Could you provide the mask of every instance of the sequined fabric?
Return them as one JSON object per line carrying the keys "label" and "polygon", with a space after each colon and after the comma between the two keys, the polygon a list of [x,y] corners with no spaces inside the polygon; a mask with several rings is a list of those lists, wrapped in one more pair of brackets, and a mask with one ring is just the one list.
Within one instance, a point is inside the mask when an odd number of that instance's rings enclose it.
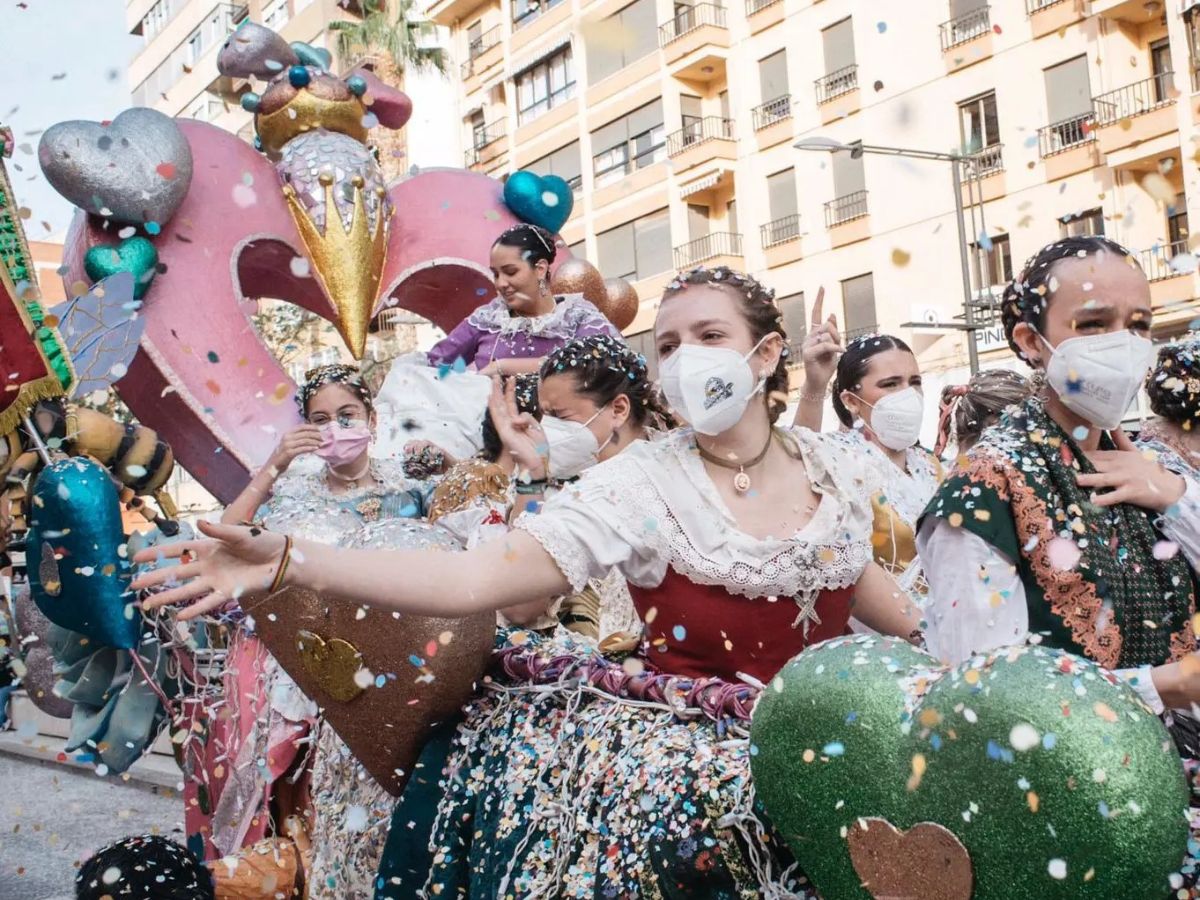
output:
{"label": "sequined fabric", "polygon": [[[787,852],[754,810],[749,741],[732,733],[718,734],[718,725],[707,719],[681,719],[667,706],[632,703],[614,693],[516,681],[498,684],[468,707],[447,763],[444,794],[433,835],[434,865],[425,891],[439,898],[546,896],[580,898],[715,898],[810,897]],[[539,656],[577,656],[594,653],[594,646],[563,634],[546,641],[515,631],[513,641],[533,643]]]}

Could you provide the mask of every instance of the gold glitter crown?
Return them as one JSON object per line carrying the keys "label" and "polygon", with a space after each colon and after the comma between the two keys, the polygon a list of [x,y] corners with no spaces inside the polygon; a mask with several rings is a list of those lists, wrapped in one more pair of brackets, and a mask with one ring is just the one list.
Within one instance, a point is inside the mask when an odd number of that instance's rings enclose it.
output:
{"label": "gold glitter crown", "polygon": [[272,156],[277,155],[288,141],[301,134],[318,129],[344,134],[363,143],[367,142],[368,131],[363,122],[367,109],[358,97],[332,99],[320,95],[318,91],[302,89],[284,105],[268,113],[259,113],[256,119],[257,134],[263,151]]}

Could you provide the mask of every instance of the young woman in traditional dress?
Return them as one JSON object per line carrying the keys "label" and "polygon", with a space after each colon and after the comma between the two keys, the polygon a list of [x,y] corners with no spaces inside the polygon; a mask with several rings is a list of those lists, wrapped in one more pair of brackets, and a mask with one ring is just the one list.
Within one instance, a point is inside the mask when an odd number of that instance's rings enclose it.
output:
{"label": "young woman in traditional dress", "polygon": [[[245,714],[241,716],[240,755],[226,766],[231,772],[213,818],[214,839],[226,854],[238,849],[245,837],[230,845],[229,827],[245,831],[257,820],[260,830],[269,819],[265,806],[274,791],[280,794],[276,807],[306,815],[314,854],[306,877],[310,899],[351,900],[370,898],[394,800],[361,766],[333,730],[320,722],[317,706],[305,696],[248,628],[239,628],[230,651],[229,685],[226,694]],[[390,519],[425,517],[431,486],[409,480],[398,462],[373,458],[369,451],[376,419],[371,394],[354,366],[328,365],[311,370],[296,395],[304,423],[283,435],[273,456],[222,516],[222,522],[234,524],[260,520],[267,528],[325,544],[337,544],[359,533],[364,526]],[[310,785],[304,777],[305,744],[312,746]],[[309,796],[293,796],[307,787]]]}
{"label": "young woman in traditional dress", "polygon": [[[646,628],[642,655],[611,663],[569,638],[547,644],[528,639],[501,654],[504,676],[472,704],[459,731],[434,838],[435,854],[428,890],[439,897],[567,895],[753,897],[802,893],[782,843],[755,811],[744,723],[756,688],[808,644],[843,633],[851,612],[881,633],[913,635],[920,616],[870,556],[870,512],[860,501],[861,467],[843,448],[810,431],[774,426],[786,398],[785,338],[774,296],[751,278],[719,268],[693,270],[668,285],[657,317],[656,339],[667,401],[693,426],[654,442],[638,441],[547,501],[541,514],[522,516],[508,536],[462,554],[451,566],[434,554],[351,552],[230,526],[202,526],[212,539],[183,545],[192,558],[175,572],[184,583],[149,600],[149,604],[192,603],[181,615],[189,617],[279,585],[304,585],[351,602],[369,602],[416,614],[449,615],[549,602],[616,567],[627,577]],[[138,581],[139,590],[167,580],[156,572]]]}
{"label": "young woman in traditional dress", "polygon": [[453,365],[459,360],[484,375],[536,373],[547,355],[571,339],[597,334],[620,335],[599,310],[581,295],[555,296],[550,289],[550,267],[557,255],[554,236],[544,229],[530,224],[519,224],[502,233],[491,249],[491,269],[498,296],[475,311],[427,353],[430,365]]}
{"label": "young woman in traditional dress", "polygon": [[[1045,246],[1006,289],[1002,311],[1008,340],[1015,352],[1033,368],[1041,389],[986,432],[943,483],[923,519],[918,543],[933,590],[926,610],[928,650],[950,662],[1031,639],[1086,656],[1123,674],[1153,707],[1186,707],[1200,699],[1200,665],[1180,664],[1197,650],[1191,618],[1196,611],[1195,586],[1188,558],[1200,562],[1200,520],[1195,503],[1198,487],[1134,448],[1120,425],[1152,362],[1150,289],[1145,275],[1127,250],[1103,237],[1073,237]],[[1161,553],[1165,536],[1181,545],[1186,553]]]}
{"label": "young woman in traditional dress", "polygon": [[835,436],[848,452],[863,458],[867,475],[864,486],[873,514],[872,542],[875,560],[919,603],[927,590],[915,544],[916,522],[935,491],[943,470],[935,456],[918,445],[924,410],[922,377],[917,359],[905,342],[891,335],[869,334],[854,338],[843,349],[834,316],[821,323],[818,302],[810,332],[801,348],[806,373],[795,423],[818,432],[822,426],[824,397],[832,379],[832,406],[843,428]]}

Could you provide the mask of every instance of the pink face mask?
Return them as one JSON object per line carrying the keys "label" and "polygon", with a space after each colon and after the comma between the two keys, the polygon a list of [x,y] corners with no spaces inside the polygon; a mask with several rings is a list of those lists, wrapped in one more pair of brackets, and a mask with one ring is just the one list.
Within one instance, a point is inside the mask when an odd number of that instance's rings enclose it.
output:
{"label": "pink face mask", "polygon": [[366,450],[371,441],[371,433],[368,424],[359,420],[353,420],[346,425],[332,422],[322,426],[322,443],[315,454],[332,466],[341,466],[353,462]]}

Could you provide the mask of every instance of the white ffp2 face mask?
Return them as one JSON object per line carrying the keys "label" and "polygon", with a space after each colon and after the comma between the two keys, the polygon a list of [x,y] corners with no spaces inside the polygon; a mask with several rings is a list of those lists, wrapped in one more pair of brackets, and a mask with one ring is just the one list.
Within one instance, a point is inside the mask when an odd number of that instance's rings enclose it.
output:
{"label": "white ffp2 face mask", "polygon": [[914,445],[919,439],[924,410],[924,394],[911,386],[885,396],[872,405],[858,398],[872,410],[868,423],[873,433],[884,446],[895,451],[905,450]]}
{"label": "white ffp2 face mask", "polygon": [[547,475],[555,479],[565,479],[575,477],[598,461],[598,454],[611,441],[611,437],[602,446],[588,426],[601,414],[603,407],[584,423],[574,422],[546,415],[541,418],[541,426],[546,439],[549,457]]}
{"label": "white ffp2 face mask", "polygon": [[746,355],[729,348],[682,343],[661,365],[660,385],[669,404],[696,432],[710,436],[720,434],[737,424],[751,399],[765,383],[765,379],[756,379],[748,360],[770,335],[766,335]]}
{"label": "white ffp2 face mask", "polygon": [[1127,330],[1117,332],[1080,336],[1061,341],[1057,347],[1052,347],[1044,337],[1039,337],[1052,354],[1045,368],[1047,382],[1067,408],[1100,429],[1111,430],[1119,427],[1126,411],[1136,396],[1154,362],[1155,352],[1151,341]]}

